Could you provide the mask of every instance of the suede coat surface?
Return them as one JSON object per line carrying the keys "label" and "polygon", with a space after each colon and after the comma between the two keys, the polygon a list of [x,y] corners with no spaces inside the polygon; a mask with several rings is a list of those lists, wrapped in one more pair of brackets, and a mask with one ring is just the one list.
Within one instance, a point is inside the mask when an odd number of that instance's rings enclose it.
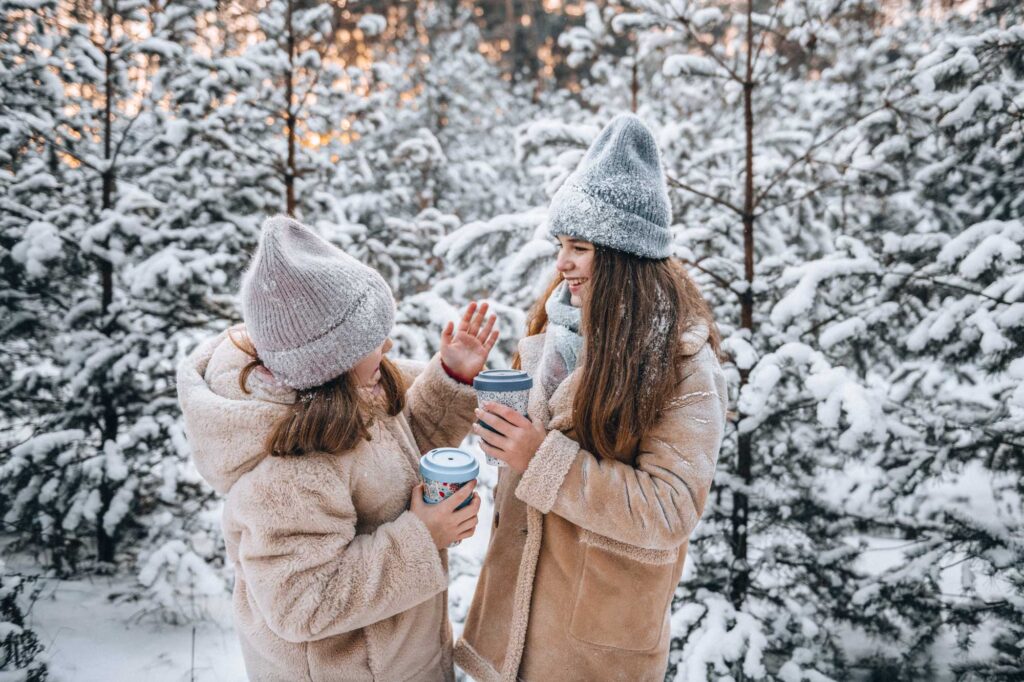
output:
{"label": "suede coat surface", "polygon": [[[601,459],[582,449],[573,438],[572,405],[582,369],[576,368],[546,402],[538,382],[530,393],[530,416],[546,423],[549,433],[522,476],[502,468],[495,494],[492,536],[462,636],[455,648],[455,662],[477,681],[662,681],[669,652],[669,606],[682,572],[689,536],[700,518],[711,484],[724,431],[727,395],[723,372],[707,340],[707,327],[692,326],[683,337],[687,357],[683,380],[653,428],[639,440],[632,462]],[[523,368],[533,375],[545,337],[541,334],[521,340],[519,347]]]}
{"label": "suede coat surface", "polygon": [[268,433],[296,396],[290,389],[277,387],[254,371],[247,381],[248,395],[238,387],[239,372],[250,359],[224,333],[200,345],[179,367],[177,377],[179,397],[196,466],[205,479],[226,498],[222,520],[227,554],[235,569],[234,618],[249,678],[255,681],[453,681],[450,626],[447,615],[447,556],[437,549],[426,526],[407,509],[413,487],[418,483],[418,455],[435,447],[458,445],[469,431],[476,403],[474,390],[448,378],[436,357],[427,365],[398,362],[408,385],[406,410],[395,417],[377,416],[371,429],[371,439],[340,455],[312,453],[297,457],[269,457],[265,445]]}

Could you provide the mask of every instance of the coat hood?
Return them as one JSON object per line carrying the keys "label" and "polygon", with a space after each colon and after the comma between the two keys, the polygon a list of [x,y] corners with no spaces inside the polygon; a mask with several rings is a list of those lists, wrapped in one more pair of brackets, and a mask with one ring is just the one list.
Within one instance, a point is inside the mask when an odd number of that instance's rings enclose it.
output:
{"label": "coat hood", "polygon": [[241,370],[253,359],[232,342],[230,334],[244,333],[244,326],[238,325],[202,343],[179,364],[176,375],[178,398],[184,417],[186,434],[196,467],[205,480],[219,493],[226,494],[240,477],[254,468],[268,455],[266,443],[273,426],[287,412],[288,406],[295,401],[295,391],[266,380],[257,372],[252,372],[247,380],[248,393],[241,391],[238,380]]}

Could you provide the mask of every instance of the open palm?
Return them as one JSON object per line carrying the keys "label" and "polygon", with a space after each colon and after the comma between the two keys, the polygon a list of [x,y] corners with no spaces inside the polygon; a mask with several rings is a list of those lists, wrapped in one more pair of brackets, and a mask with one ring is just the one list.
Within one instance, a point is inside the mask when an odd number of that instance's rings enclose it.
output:
{"label": "open palm", "polygon": [[469,303],[464,314],[457,327],[453,322],[447,323],[442,333],[440,354],[443,361],[455,374],[470,380],[476,376],[483,368],[490,352],[498,339],[499,333],[495,328],[496,315],[487,316],[488,303],[478,304],[474,301]]}

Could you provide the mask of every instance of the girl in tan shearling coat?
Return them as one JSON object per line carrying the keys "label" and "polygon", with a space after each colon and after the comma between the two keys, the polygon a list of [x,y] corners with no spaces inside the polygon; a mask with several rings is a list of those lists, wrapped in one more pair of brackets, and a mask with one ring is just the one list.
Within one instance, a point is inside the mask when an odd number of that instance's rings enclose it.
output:
{"label": "girl in tan shearling coat", "polygon": [[225,499],[223,522],[228,559],[235,568],[234,618],[249,678],[258,681],[454,680],[446,602],[448,544],[474,533],[478,499],[460,511],[454,508],[472,493],[471,483],[450,500],[428,508],[422,500],[417,467],[419,455],[434,447],[457,445],[469,430],[476,395],[465,382],[479,371],[496,338],[493,316],[485,322],[486,306],[470,306],[457,331],[450,323],[442,333],[441,353],[427,364],[393,364],[385,357],[395,304],[381,277],[289,218],[274,218],[265,223],[260,244],[241,292],[245,322],[200,345],[177,369],[178,392],[197,469]]}
{"label": "girl in tan shearling coat", "polygon": [[493,431],[474,426],[485,453],[506,462],[496,486],[491,540],[461,638],[455,649],[455,662],[478,682],[663,681],[670,647],[669,608],[683,569],[690,535],[703,512],[724,432],[727,391],[718,358],[718,336],[707,305],[679,262],[669,256],[668,205],[653,137],[637,118],[623,115],[603,130],[577,169],[553,198],[549,219],[552,235],[558,238],[557,276],[529,316],[527,337],[519,343],[520,364],[533,378],[528,419],[501,405],[487,402],[478,415]]}

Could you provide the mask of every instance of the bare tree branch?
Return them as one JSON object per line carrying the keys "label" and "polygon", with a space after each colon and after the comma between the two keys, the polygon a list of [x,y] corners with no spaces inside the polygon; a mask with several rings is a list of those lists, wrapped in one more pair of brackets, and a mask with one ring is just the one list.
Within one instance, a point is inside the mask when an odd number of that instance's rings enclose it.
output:
{"label": "bare tree branch", "polygon": [[810,162],[812,153],[817,149],[826,144],[833,139],[848,126],[842,126],[834,131],[826,137],[811,144],[804,153],[794,158],[790,164],[784,169],[772,177],[767,184],[757,195],[754,201],[754,208],[757,208],[765,198],[771,189],[803,162]]}
{"label": "bare tree branch", "polygon": [[18,113],[5,106],[0,105],[0,111],[19,120],[32,130],[36,134],[43,138],[47,143],[52,145],[72,158],[80,164],[101,174],[103,171],[87,161],[72,150],[58,142],[49,134],[39,129],[30,122],[19,116]]}
{"label": "bare tree branch", "polygon": [[695,261],[684,259],[681,262],[709,276],[718,284],[724,288],[730,290],[732,289],[732,283],[722,276],[700,265],[699,261]]}
{"label": "bare tree branch", "polygon": [[755,218],[762,216],[784,206],[794,203],[798,203],[820,191],[835,184],[839,183],[841,179],[834,179],[820,184],[795,197],[782,201],[767,208],[760,210],[755,214]]}
{"label": "bare tree branch", "polygon": [[741,216],[744,211],[728,201],[692,187],[670,176],[666,176],[668,183],[673,186],[708,199],[731,210]]}
{"label": "bare tree branch", "polygon": [[772,13],[767,26],[762,29],[760,41],[753,58],[753,71],[756,72],[759,57],[765,44],[767,35],[772,32],[772,28],[783,0],[776,0]]}
{"label": "bare tree branch", "polygon": [[679,15],[674,15],[672,18],[684,27],[691,40],[709,57],[728,73],[731,78],[740,83],[744,82],[737,72],[726,64],[713,50],[713,44],[708,44],[700,40],[689,19]]}
{"label": "bare tree branch", "polygon": [[141,116],[145,112],[141,105],[139,111],[132,118],[122,133],[121,139],[116,146],[110,160],[111,165],[113,166],[119,155],[122,148],[129,136],[130,131],[134,124]]}

